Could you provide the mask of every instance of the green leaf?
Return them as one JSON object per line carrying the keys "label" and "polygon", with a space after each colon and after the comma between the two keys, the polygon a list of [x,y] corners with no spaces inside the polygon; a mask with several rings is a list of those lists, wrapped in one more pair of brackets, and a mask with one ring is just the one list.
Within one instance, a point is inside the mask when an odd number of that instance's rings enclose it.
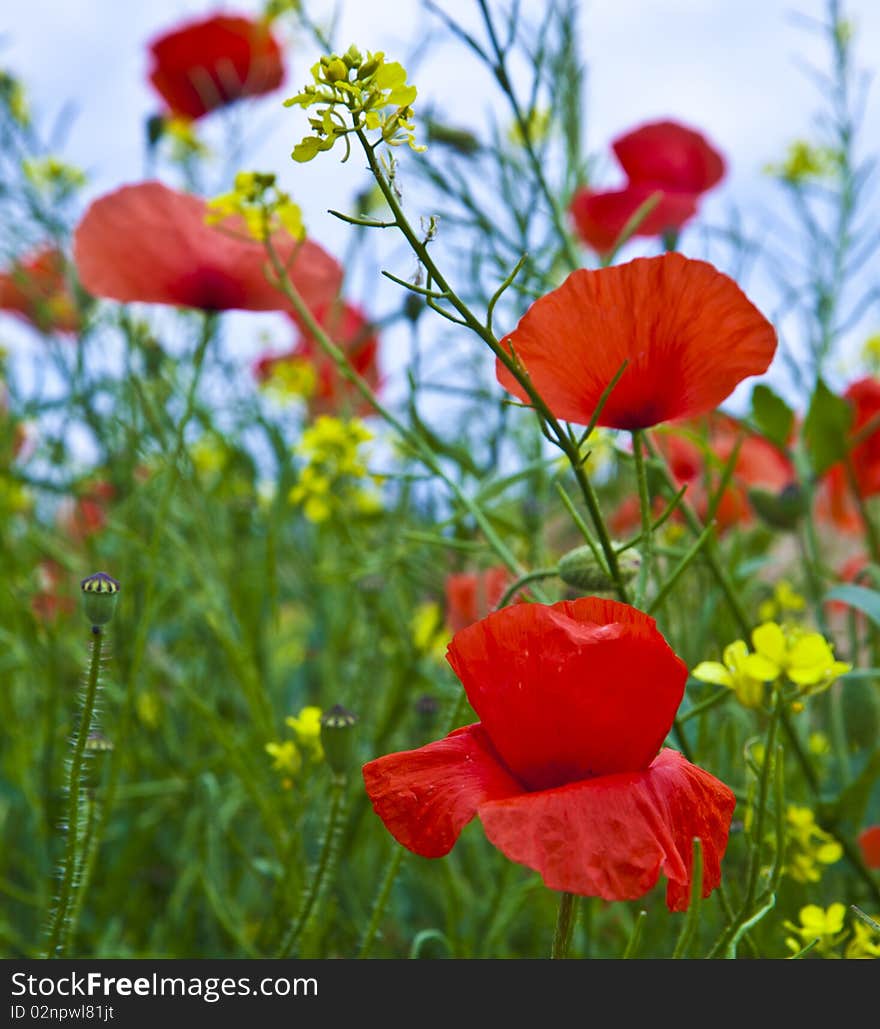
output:
{"label": "green leaf", "polygon": [[753,420],[767,439],[781,447],[786,446],[794,421],[794,413],[780,396],[764,384],[758,384],[753,389],[751,399]]}
{"label": "green leaf", "polygon": [[848,820],[855,828],[863,825],[866,811],[875,781],[880,777],[880,747],[871,756],[856,779],[842,791],[835,807],[835,812],[840,818]]}
{"label": "green leaf", "polygon": [[868,617],[871,621],[880,627],[880,592],[865,587],[847,584],[838,586],[829,591],[825,596],[824,601],[837,601],[843,603],[860,611]]}
{"label": "green leaf", "polygon": [[811,464],[816,475],[820,476],[833,465],[844,458],[848,449],[848,433],[853,417],[853,410],[847,402],[830,391],[823,381],[818,379],[804,424],[804,435]]}

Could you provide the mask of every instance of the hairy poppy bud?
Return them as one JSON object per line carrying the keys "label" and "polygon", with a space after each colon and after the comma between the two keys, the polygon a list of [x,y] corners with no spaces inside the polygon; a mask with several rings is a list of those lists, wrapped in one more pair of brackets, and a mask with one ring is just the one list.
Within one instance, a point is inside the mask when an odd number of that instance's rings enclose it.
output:
{"label": "hairy poppy bud", "polygon": [[356,715],[337,704],[321,716],[321,743],[327,763],[333,772],[338,775],[344,775],[353,764],[353,749],[354,741],[352,729],[357,721]]}
{"label": "hairy poppy bud", "polygon": [[[614,588],[615,582],[606,569],[598,562],[594,553],[587,544],[567,552],[560,560],[557,569],[557,574],[567,584],[583,590],[609,590]],[[623,582],[630,582],[637,574],[641,564],[641,556],[637,550],[630,548],[618,556],[618,565]]]}
{"label": "hairy poppy bud", "polygon": [[100,626],[109,622],[113,616],[120,587],[119,582],[103,572],[98,572],[82,580],[80,585],[83,596],[85,613],[93,626]]}

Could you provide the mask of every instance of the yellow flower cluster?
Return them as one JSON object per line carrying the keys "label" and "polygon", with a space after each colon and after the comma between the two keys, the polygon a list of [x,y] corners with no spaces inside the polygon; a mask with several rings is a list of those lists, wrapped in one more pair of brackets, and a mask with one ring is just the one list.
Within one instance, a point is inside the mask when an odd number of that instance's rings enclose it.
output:
{"label": "yellow flower cluster", "polygon": [[844,958],[849,959],[873,959],[880,958],[880,933],[865,922],[857,920],[852,923],[853,934],[844,951]]}
{"label": "yellow flower cluster", "polygon": [[296,452],[307,460],[288,496],[291,503],[301,507],[306,518],[315,523],[325,522],[338,510],[354,511],[363,514],[374,513],[379,507],[378,497],[372,492],[363,488],[361,484],[368,477],[378,483],[378,477],[370,476],[360,453],[360,446],[372,438],[372,434],[359,419],[344,420],[323,414],[304,431]]}
{"label": "yellow flower cluster", "polygon": [[8,72],[0,70],[0,102],[7,110],[12,120],[22,127],[27,127],[30,123],[30,115],[24,90],[20,81]]}
{"label": "yellow flower cluster", "polygon": [[260,388],[278,401],[288,401],[292,398],[307,399],[314,395],[317,387],[317,374],[313,363],[304,357],[286,356],[271,363],[268,375],[260,383]]}
{"label": "yellow flower cluster", "polygon": [[774,682],[783,677],[796,686],[800,696],[809,696],[827,689],[837,677],[851,670],[851,664],[835,660],[832,646],[821,634],[790,625],[783,626],[773,622],[765,622],[752,631],[752,653],[744,641],[738,640],[726,647],[723,654],[723,662],[702,662],[690,673],[698,680],[725,686],[734,690],[739,701],[746,707],[759,707],[763,701],[764,684]]}
{"label": "yellow flower cluster", "polygon": [[765,173],[793,184],[799,184],[808,179],[829,179],[834,177],[840,169],[840,153],[832,148],[823,146],[816,146],[804,140],[796,140],[789,144],[785,160],[779,165],[770,164],[765,167]]}
{"label": "yellow flower cluster", "polygon": [[822,866],[834,864],[843,857],[843,849],[836,840],[817,825],[814,814],[809,808],[789,805],[786,811],[786,826],[788,843],[786,853],[786,871],[794,880],[802,883],[817,882],[821,879]]}
{"label": "yellow flower cluster", "polygon": [[846,909],[843,903],[833,903],[826,909],[811,904],[802,908],[799,913],[800,924],[796,925],[787,919],[782,925],[793,935],[785,939],[786,945],[793,953],[797,953],[816,940],[815,951],[827,955],[843,939],[844,921]]}
{"label": "yellow flower cluster", "polygon": [[[353,44],[343,55],[332,54],[324,56],[310,69],[314,82],[284,102],[286,106],[299,106],[305,108],[321,105],[308,121],[313,132],[296,145],[292,153],[293,159],[299,162],[311,161],[319,152],[329,151],[339,138],[346,142],[346,159],[349,152],[348,136],[351,132],[380,130],[382,141],[394,146],[405,143],[418,152],[426,148],[416,145],[412,109],[417,93],[416,87],[408,84],[406,69],[399,62],[386,62],[384,52],[362,54]],[[351,115],[351,125],[340,111],[345,110]]]}
{"label": "yellow flower cluster", "polygon": [[86,185],[86,175],[82,170],[53,156],[25,159],[22,163],[22,169],[25,177],[38,191],[62,200]]}
{"label": "yellow flower cluster", "polygon": [[239,172],[235,177],[233,190],[209,200],[206,224],[218,225],[230,218],[239,218],[243,220],[248,236],[260,242],[266,241],[275,231],[284,230],[296,239],[304,239],[305,233],[300,207],[291,200],[290,196],[277,187],[275,175],[271,173]]}
{"label": "yellow flower cluster", "polygon": [[297,716],[289,716],[284,723],[294,731],[297,740],[271,741],[265,744],[265,750],[272,760],[273,769],[286,776],[283,784],[289,789],[292,785],[291,777],[295,776],[302,770],[304,753],[309,756],[312,763],[321,761],[324,756],[320,738],[321,728],[321,708],[316,706],[307,706],[302,708]]}
{"label": "yellow flower cluster", "polygon": [[793,588],[792,584],[788,580],[782,579],[775,584],[772,597],[762,602],[758,609],[759,618],[763,621],[771,621],[781,613],[801,614],[806,608],[806,599]]}

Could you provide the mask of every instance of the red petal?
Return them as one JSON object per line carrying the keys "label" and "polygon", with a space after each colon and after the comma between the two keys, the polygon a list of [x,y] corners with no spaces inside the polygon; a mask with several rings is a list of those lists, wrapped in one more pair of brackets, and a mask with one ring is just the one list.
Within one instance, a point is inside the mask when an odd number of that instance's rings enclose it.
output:
{"label": "red petal", "polygon": [[497,566],[476,572],[466,572],[449,575],[445,580],[446,620],[449,627],[453,632],[457,632],[489,614],[497,605],[511,581],[510,572],[503,566]]}
{"label": "red petal", "polygon": [[219,15],[184,25],[154,40],[149,46],[154,61],[149,79],[173,114],[193,119],[244,97],[268,93],[281,85],[284,77],[281,48],[265,24],[247,18]]}
{"label": "red petal", "polygon": [[570,210],[579,237],[599,254],[605,254],[614,249],[626,225],[644,203],[655,194],[660,193],[660,199],[648,214],[643,217],[633,235],[645,237],[658,236],[665,232],[679,230],[697,211],[697,194],[669,192],[662,189],[632,185],[621,190],[598,192],[582,189],[576,192],[571,201]]}
{"label": "red petal", "polygon": [[660,634],[653,619],[628,605],[592,597],[552,605],[524,604],[504,608],[454,635],[447,655],[498,754],[510,770],[531,789],[543,789],[590,777],[645,769],[654,758],[671,725],[684,690],[688,670]]}
{"label": "red petal", "polygon": [[[765,372],[776,350],[776,331],[731,279],[706,262],[671,253],[602,269],[575,271],[556,289],[535,302],[503,342],[524,364],[536,388],[556,418],[588,424],[605,390],[626,360],[628,366],[605,404],[597,424],[614,428],[635,429],[714,410],[744,378]],[[499,383],[525,402],[528,395],[499,360],[496,365]]]}
{"label": "red petal", "polygon": [[[155,181],[123,187],[94,201],[76,229],[74,247],[76,266],[83,284],[92,294],[126,302],[137,301],[214,310],[289,310],[289,302],[267,279],[268,264],[264,246],[223,228],[205,225],[206,203],[200,198],[175,191]],[[290,236],[280,232],[272,239],[279,256],[287,265],[290,279],[309,307],[329,303],[338,292],[342,277],[341,266],[317,244],[308,240],[299,244]]]}
{"label": "red petal", "polygon": [[880,869],[880,825],[875,825],[862,831],[858,837],[858,842],[864,863],[869,869]]}
{"label": "red petal", "polygon": [[[864,498],[880,493],[880,428],[876,428],[866,439],[851,451],[851,456],[859,491]],[[880,381],[869,376],[851,384],[843,394],[855,410],[850,433],[856,434],[870,421],[880,414]]]}
{"label": "red petal", "polygon": [[618,138],[613,144],[613,149],[631,184],[664,186],[670,190],[698,194],[710,189],[724,176],[725,164],[722,155],[698,132],[672,121],[662,121],[644,125]]}
{"label": "red petal", "polygon": [[612,900],[636,899],[656,885],[661,869],[668,878],[667,904],[671,910],[685,910],[689,903],[693,837],[701,838],[704,858],[703,896],[708,896],[720,881],[720,862],[725,850],[735,799],[728,787],[672,750],[664,749],[646,771],[602,777],[555,789],[482,803],[478,812],[489,840],[512,860],[539,871],[548,888]]}
{"label": "red petal", "polygon": [[464,826],[473,818],[481,803],[518,794],[522,789],[500,763],[482,727],[477,723],[455,731],[444,739],[415,750],[390,754],[367,763],[363,768],[364,781],[374,809],[390,832],[402,845],[424,857],[441,857],[451,850]]}
{"label": "red petal", "polygon": [[77,332],[81,323],[76,301],[67,279],[65,258],[61,251],[54,247],[46,247],[15,264],[9,272],[0,274],[0,308],[18,315],[41,331]]}

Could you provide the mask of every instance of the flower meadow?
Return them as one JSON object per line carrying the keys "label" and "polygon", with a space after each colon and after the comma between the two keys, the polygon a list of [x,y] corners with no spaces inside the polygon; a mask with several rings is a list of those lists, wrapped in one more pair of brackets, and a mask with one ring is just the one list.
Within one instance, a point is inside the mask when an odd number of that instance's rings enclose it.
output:
{"label": "flower meadow", "polygon": [[[492,116],[450,121],[391,30],[351,42],[317,0],[275,0],[243,11],[206,7],[142,42],[154,110],[143,126],[144,175],[95,191],[30,101],[27,76],[0,71],[0,713],[4,727],[0,769],[0,954],[18,958],[618,958],[867,959],[880,957],[880,320],[876,147],[863,122],[866,82],[857,23],[836,0],[806,12],[799,26],[821,52],[811,136],[765,142],[775,213],[704,210],[739,158],[712,129],[673,111],[619,130],[605,154],[585,144],[587,67],[577,48],[578,3],[475,0],[467,21],[427,2],[435,36],[494,85]],[[279,167],[254,166],[248,147],[267,110],[289,129],[289,158]],[[340,250],[310,224],[303,192],[316,189],[347,240]]]}

